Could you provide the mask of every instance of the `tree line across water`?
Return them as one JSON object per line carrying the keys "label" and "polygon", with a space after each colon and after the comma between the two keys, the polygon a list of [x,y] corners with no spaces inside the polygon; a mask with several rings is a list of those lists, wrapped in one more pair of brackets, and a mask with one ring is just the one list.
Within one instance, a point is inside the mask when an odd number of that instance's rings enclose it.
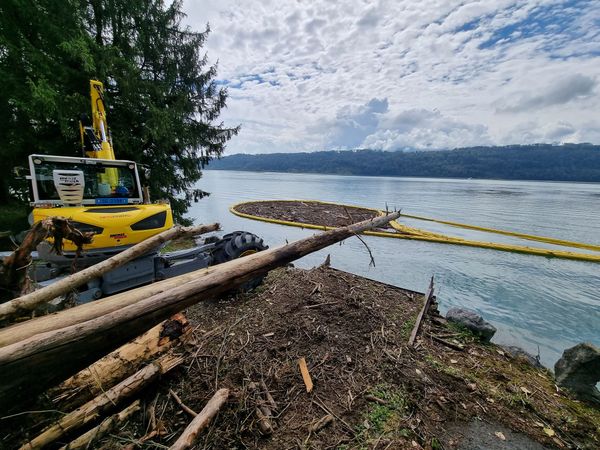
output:
{"label": "tree line across water", "polygon": [[349,175],[459,178],[477,178],[525,180],[600,182],[600,146],[588,144],[565,144],[561,145],[541,144],[532,145],[514,145],[499,147],[472,147],[441,151],[394,152],[363,149],[348,151],[322,151],[310,153],[282,153],[250,155],[246,154],[237,154],[210,162],[210,169],[227,170],[314,173]]}

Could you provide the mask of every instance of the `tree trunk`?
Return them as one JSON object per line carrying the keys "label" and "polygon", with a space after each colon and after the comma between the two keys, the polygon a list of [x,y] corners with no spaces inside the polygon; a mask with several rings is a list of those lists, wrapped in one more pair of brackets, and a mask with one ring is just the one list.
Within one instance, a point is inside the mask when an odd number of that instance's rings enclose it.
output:
{"label": "tree trunk", "polygon": [[[279,247],[260,252],[213,267],[213,271],[187,283],[144,299],[123,308],[84,322],[39,334],[0,349],[0,407],[14,409],[14,400],[27,398],[46,389],[53,384],[75,373],[96,359],[136,336],[175,313],[189,306],[235,288],[247,281],[285,264],[366,230],[379,227],[398,217],[399,212],[379,217],[346,227],[336,229],[319,234]],[[78,307],[58,313],[69,314]]]}
{"label": "tree trunk", "polygon": [[51,426],[34,439],[22,446],[20,450],[27,450],[40,449],[54,442],[61,437],[99,418],[101,414],[118,406],[120,402],[134,395],[161,375],[166,373],[183,362],[182,357],[166,354],[118,384],[74,411],[62,417],[58,422]]}
{"label": "tree trunk", "polygon": [[189,330],[189,323],[183,314],[177,314],[149,330],[145,333],[102,358],[51,390],[48,394],[59,410],[68,411],[80,406],[138,370],[141,366],[154,357],[167,351]]}
{"label": "tree trunk", "polygon": [[191,448],[197,440],[199,434],[210,422],[217,414],[222,406],[226,401],[229,394],[229,390],[224,388],[218,390],[201,411],[189,424],[174,444],[170,448],[170,450],[185,450]]}
{"label": "tree trunk", "polygon": [[[31,311],[40,305],[60,296],[68,293],[91,280],[96,278],[141,256],[163,243],[183,235],[197,235],[219,230],[219,223],[194,227],[174,227],[149,238],[101,262],[53,283],[47,286],[7,302],[0,305],[0,320],[9,318],[23,311]],[[46,237],[42,237],[37,243],[41,242]]]}

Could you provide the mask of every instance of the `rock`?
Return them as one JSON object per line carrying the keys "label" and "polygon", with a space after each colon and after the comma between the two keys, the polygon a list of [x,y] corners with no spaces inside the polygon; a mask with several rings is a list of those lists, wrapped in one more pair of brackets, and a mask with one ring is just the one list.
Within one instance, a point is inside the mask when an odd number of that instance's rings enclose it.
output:
{"label": "rock", "polygon": [[484,342],[489,342],[495,333],[496,332],[496,328],[485,320],[474,311],[462,308],[451,308],[446,315],[446,319],[450,321],[463,326],[475,334],[480,336]]}
{"label": "rock", "polygon": [[540,356],[536,357],[519,347],[515,346],[500,346],[509,354],[515,358],[521,358],[527,361],[531,365],[537,368],[542,369],[545,367],[539,362],[539,357]]}
{"label": "rock", "polygon": [[577,397],[583,400],[600,405],[600,391],[595,387],[596,383],[600,382],[600,348],[588,343],[580,343],[573,347],[565,350],[562,356],[555,365],[555,376],[557,384],[567,388],[575,393]]}

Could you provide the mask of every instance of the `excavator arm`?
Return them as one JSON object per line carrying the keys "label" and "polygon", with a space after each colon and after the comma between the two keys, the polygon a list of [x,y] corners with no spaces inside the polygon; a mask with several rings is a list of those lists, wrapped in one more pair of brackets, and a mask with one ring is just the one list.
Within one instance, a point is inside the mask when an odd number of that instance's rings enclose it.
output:
{"label": "excavator arm", "polygon": [[[92,115],[91,122],[86,118],[79,122],[82,147],[85,156],[91,158],[109,160],[116,160],[108,128],[103,92],[103,83],[96,80],[90,80],[90,94]],[[110,186],[112,190],[116,189],[119,180],[117,170],[113,169],[107,169],[105,175],[102,176],[101,182]]]}
{"label": "excavator arm", "polygon": [[80,120],[80,131],[82,147],[85,156],[91,158],[111,160],[116,160],[108,128],[103,92],[103,83],[96,80],[90,80],[90,94],[92,115],[91,120]]}

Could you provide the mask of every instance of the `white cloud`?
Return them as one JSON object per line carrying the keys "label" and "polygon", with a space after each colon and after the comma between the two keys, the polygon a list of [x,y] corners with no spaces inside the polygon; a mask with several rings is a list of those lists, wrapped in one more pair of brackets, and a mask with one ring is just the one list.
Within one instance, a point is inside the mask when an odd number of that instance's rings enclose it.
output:
{"label": "white cloud", "polygon": [[310,130],[315,134],[326,136],[325,144],[327,148],[336,149],[351,149],[361,147],[366,137],[375,132],[378,128],[383,115],[388,112],[388,103],[387,99],[379,99],[373,98],[363,105],[356,106],[352,105],[340,108],[337,112],[333,120],[321,122]]}
{"label": "white cloud", "polygon": [[206,48],[212,61],[219,60],[219,78],[229,85],[230,98],[222,119],[231,124],[242,123],[242,132],[229,143],[229,152],[311,151],[320,149],[371,146],[387,149],[456,147],[465,145],[568,141],[600,142],[597,112],[600,108],[597,85],[600,71],[600,9],[588,0],[523,0],[473,1],[349,0],[342,3],[322,1],[291,1],[189,0],[184,3],[190,25],[199,30],[209,21],[212,29]]}
{"label": "white cloud", "polygon": [[392,117],[384,119],[380,124],[377,131],[365,138],[361,147],[387,150],[410,149],[444,149],[464,146],[485,145],[491,143],[486,127],[480,124],[469,124],[443,115],[438,111],[432,111],[421,109],[414,109],[404,111]]}
{"label": "white cloud", "polygon": [[593,78],[579,74],[573,74],[558,80],[550,86],[545,89],[544,92],[533,95],[529,92],[525,91],[520,98],[516,99],[516,103],[498,107],[498,112],[513,112],[534,111],[548,106],[557,105],[563,105],[569,102],[591,97],[593,96],[593,90],[597,83]]}

